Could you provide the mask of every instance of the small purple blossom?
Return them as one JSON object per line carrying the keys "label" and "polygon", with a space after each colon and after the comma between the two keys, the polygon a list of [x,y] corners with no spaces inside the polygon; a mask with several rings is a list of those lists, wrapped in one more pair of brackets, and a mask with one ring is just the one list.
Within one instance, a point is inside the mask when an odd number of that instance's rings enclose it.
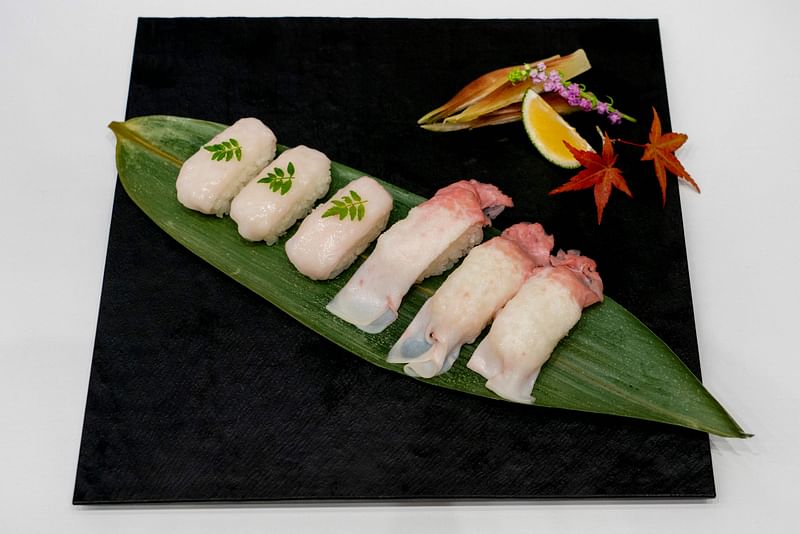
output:
{"label": "small purple blossom", "polygon": [[581,92],[581,91],[580,87],[576,84],[572,83],[568,86],[568,94],[571,96],[575,97],[579,97]]}
{"label": "small purple blossom", "polygon": [[532,70],[530,74],[530,76],[531,80],[533,84],[545,82],[546,78],[545,74],[543,71],[537,70]]}
{"label": "small purple blossom", "polygon": [[[596,110],[598,114],[607,116],[611,124],[619,124],[624,116],[612,107],[611,102],[600,102],[591,93],[587,93],[582,85],[567,81],[562,81],[560,73],[556,70],[546,71],[546,65],[542,61],[533,67],[526,64],[526,70],[521,72],[523,77],[526,71],[532,83],[542,83],[544,92],[554,92],[563,98],[570,106],[579,107],[586,112]],[[624,117],[629,120],[633,120],[628,117]]]}

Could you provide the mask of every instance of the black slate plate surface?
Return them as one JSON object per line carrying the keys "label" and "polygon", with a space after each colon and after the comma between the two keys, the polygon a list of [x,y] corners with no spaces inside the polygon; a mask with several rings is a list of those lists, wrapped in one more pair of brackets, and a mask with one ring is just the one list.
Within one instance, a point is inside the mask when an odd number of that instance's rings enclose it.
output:
{"label": "black slate plate surface", "polygon": [[[117,186],[74,497],[75,504],[132,502],[616,497],[712,497],[715,493],[708,436],[699,432],[635,420],[501,403],[431,387],[374,367],[332,345],[182,248],[146,218]],[[635,200],[614,194],[599,227],[590,192],[546,196],[573,174],[548,165],[531,146],[520,123],[440,135],[418,129],[415,119],[442,103],[472,78],[495,68],[584,48],[594,68],[579,79],[600,95],[612,94],[619,108],[641,120],[609,130],[615,136],[645,141],[654,105],[669,128],[667,100],[657,21],[649,20],[370,20],[369,19],[140,19],[136,38],[127,115],[172,114],[230,123],[242,116],[259,116],[286,145],[305,144],[325,151],[329,157],[427,197],[451,181],[472,177],[497,184],[517,202],[495,222],[501,229],[522,220],[541,221],[562,248],[577,248],[597,259],[609,295],[632,311],[666,341],[696,374],[699,366],[677,185],[671,182],[664,210],[651,168],[637,161],[640,154],[619,149]],[[596,117],[585,115],[572,121],[594,143]]]}

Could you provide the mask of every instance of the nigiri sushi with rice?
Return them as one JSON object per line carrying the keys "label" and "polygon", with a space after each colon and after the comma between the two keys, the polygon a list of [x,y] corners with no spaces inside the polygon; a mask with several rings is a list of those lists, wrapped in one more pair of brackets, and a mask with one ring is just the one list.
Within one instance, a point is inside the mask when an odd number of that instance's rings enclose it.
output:
{"label": "nigiri sushi with rice", "polygon": [[314,280],[327,280],[335,277],[352,264],[356,258],[386,227],[393,204],[392,196],[373,178],[364,176],[347,184],[333,195],[329,201],[319,205],[305,218],[296,232],[285,244],[285,250],[288,258],[298,271]]}
{"label": "nigiri sushi with rice", "polygon": [[176,183],[177,197],[180,203],[188,208],[207,214],[211,214],[221,217],[229,211],[231,201],[241,189],[246,184],[274,158],[276,151],[276,138],[272,131],[259,120],[255,118],[242,118],[217,135],[184,162],[179,172]]}
{"label": "nigiri sushi with rice", "polygon": [[551,265],[536,270],[519,291],[497,315],[489,332],[477,347],[466,366],[487,379],[486,387],[501,397],[514,402],[533,404],[532,390],[542,366],[549,358],[558,343],[575,325],[581,317],[582,309],[603,299],[603,285],[594,261],[574,251],[560,252],[552,258]]}
{"label": "nigiri sushi with rice", "polygon": [[397,318],[397,311],[404,296],[414,283],[446,271],[483,238],[483,228],[506,207],[514,206],[511,198],[505,195],[495,186],[471,180],[457,182],[439,190],[432,198],[411,209],[406,217],[393,225],[379,237],[374,251],[326,307],[331,313],[369,333],[380,333]]}
{"label": "nigiri sushi with rice", "polygon": [[240,236],[251,241],[264,241],[271,246],[300,218],[308,214],[316,201],[327,193],[331,180],[330,161],[326,155],[314,149],[301,145],[283,152],[270,164],[255,176],[236,196],[231,203],[230,216],[237,223]]}
{"label": "nigiri sushi with rice", "polygon": [[548,262],[554,241],[539,224],[520,223],[510,227],[498,236],[472,249],[461,264],[425,303],[390,351],[387,361],[391,363],[406,363],[404,370],[408,375],[429,378],[447,372],[458,357],[464,344],[472,343],[505,303],[513,297],[534,269]]}

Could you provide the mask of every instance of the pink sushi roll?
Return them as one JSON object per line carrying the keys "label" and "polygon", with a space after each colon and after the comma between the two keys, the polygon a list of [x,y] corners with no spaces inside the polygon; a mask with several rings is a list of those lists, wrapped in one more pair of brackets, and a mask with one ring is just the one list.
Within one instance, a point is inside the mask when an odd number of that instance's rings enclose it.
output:
{"label": "pink sushi roll", "polygon": [[434,197],[410,210],[406,218],[396,223],[379,237],[376,247],[369,257],[327,306],[328,311],[369,333],[379,333],[395,320],[402,299],[414,283],[427,277],[441,274],[483,239],[482,229],[505,208],[513,205],[511,198],[505,195],[495,186],[471,180],[457,182],[438,191]]}
{"label": "pink sushi roll", "polygon": [[513,297],[535,268],[547,262],[554,243],[552,236],[547,235],[539,224],[521,223],[508,228],[502,235],[474,248],[455,271],[450,275],[432,297],[425,303],[407,329],[389,352],[388,363],[406,363],[404,370],[408,375],[429,378],[448,371],[457,358],[463,345],[473,342],[504,304]]}
{"label": "pink sushi roll", "polygon": [[486,387],[505,399],[526,404],[533,404],[532,390],[542,366],[548,359],[558,343],[580,319],[583,308],[603,300],[603,286],[594,261],[573,251],[566,253],[559,251],[558,255],[552,258],[551,265],[536,270],[516,294],[497,315],[489,332],[474,352],[467,366],[487,379]]}

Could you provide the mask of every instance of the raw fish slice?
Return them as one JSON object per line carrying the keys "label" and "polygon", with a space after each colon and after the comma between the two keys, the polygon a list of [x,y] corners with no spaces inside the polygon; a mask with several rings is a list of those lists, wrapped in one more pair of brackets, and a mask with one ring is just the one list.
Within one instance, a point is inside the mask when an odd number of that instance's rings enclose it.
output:
{"label": "raw fish slice", "polygon": [[413,284],[429,276],[440,274],[449,268],[483,238],[482,227],[486,225],[505,208],[513,205],[511,199],[494,186],[472,180],[457,182],[438,191],[434,197],[410,210],[406,218],[396,223],[379,237],[376,247],[369,257],[327,306],[328,311],[369,333],[378,333],[394,321],[402,299]]}
{"label": "raw fish slice", "polygon": [[[180,203],[189,208],[207,214],[213,214],[221,217],[229,211],[231,201],[240,190],[247,183],[274,158],[276,150],[276,138],[272,131],[256,118],[243,118],[211,139],[206,145],[184,162],[180,170],[176,183],[177,196]],[[226,155],[219,159],[212,159],[217,152],[204,148],[230,143],[233,138],[239,147],[226,148],[220,155]]]}
{"label": "raw fish slice", "polygon": [[597,266],[595,261],[585,256],[581,256],[579,251],[571,250],[566,252],[559,250],[558,254],[551,258],[550,264],[557,269],[555,274],[561,282],[569,288],[574,299],[584,308],[603,300],[603,282],[597,270]]}
{"label": "raw fish slice", "polygon": [[[315,280],[324,280],[333,278],[350,266],[355,259],[385,228],[393,205],[392,197],[377,181],[370,177],[364,176],[348,184],[333,195],[329,201],[318,206],[304,219],[296,233],[285,243],[285,250],[289,259],[299,272]],[[352,204],[355,216],[351,217],[348,211],[343,212],[343,216],[323,216],[329,209],[336,208],[334,201],[342,203],[342,198],[348,198]],[[358,215],[358,205],[364,205],[360,218]],[[355,199],[351,196],[353,191],[357,194]],[[345,209],[348,205],[342,204]]]}
{"label": "raw fish slice", "polygon": [[582,308],[602,300],[602,283],[594,261],[573,251],[566,253],[560,251],[552,260],[552,265],[538,269],[525,283],[514,298],[498,313],[489,332],[476,349],[467,365],[471,369],[488,379],[486,387],[505,399],[521,403],[532,404],[534,400],[531,393],[542,366],[547,360],[558,343],[580,319]]}
{"label": "raw fish slice", "polygon": [[501,237],[511,241],[526,253],[534,262],[535,266],[541,266],[548,265],[551,260],[550,254],[554,246],[554,239],[552,235],[546,234],[541,224],[537,223],[518,223],[510,227],[503,231]]}
{"label": "raw fish slice", "polygon": [[448,371],[458,356],[463,344],[473,342],[499,309],[512,297],[543,258],[547,261],[554,241],[538,224],[521,223],[506,230],[502,235],[474,248],[423,307],[389,353],[388,362],[393,363],[406,363],[404,370],[408,375],[428,378]]}
{"label": "raw fish slice", "polygon": [[[308,214],[316,201],[327,193],[331,181],[330,160],[321,152],[301,145],[285,151],[273,162],[256,175],[232,201],[230,216],[237,224],[240,235],[250,241],[263,241],[271,245],[300,218]],[[261,181],[264,179],[281,180],[275,183]]]}

